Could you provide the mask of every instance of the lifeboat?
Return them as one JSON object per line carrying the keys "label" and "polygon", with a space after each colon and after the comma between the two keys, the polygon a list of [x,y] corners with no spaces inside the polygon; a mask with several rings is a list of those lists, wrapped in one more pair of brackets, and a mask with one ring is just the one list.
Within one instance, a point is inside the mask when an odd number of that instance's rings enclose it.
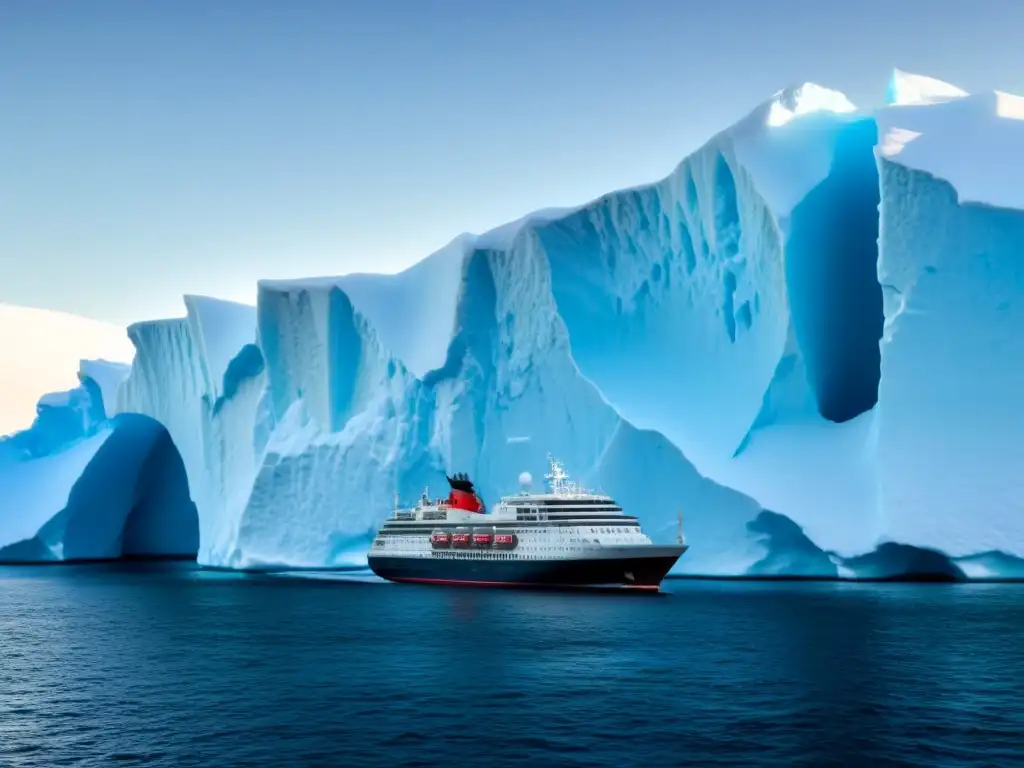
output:
{"label": "lifeboat", "polygon": [[472,539],[473,546],[478,547],[490,547],[492,542],[492,534],[488,533],[474,533]]}
{"label": "lifeboat", "polygon": [[431,535],[430,540],[433,548],[446,548],[450,546],[451,542],[451,537],[448,533],[441,531],[434,531]]}
{"label": "lifeboat", "polygon": [[456,548],[468,548],[471,543],[471,533],[458,532],[453,534],[452,533],[451,542],[452,546]]}
{"label": "lifeboat", "polygon": [[493,545],[495,548],[506,549],[513,549],[517,546],[518,542],[516,534],[506,531],[497,531],[493,537]]}

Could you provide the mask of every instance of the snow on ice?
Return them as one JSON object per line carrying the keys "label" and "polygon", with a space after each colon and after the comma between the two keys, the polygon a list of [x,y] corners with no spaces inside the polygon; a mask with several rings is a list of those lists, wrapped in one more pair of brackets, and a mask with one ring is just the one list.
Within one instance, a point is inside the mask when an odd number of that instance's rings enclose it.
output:
{"label": "snow on ice", "polygon": [[684,160],[664,179],[567,209],[540,211],[481,235],[465,234],[398,276],[361,275],[260,283],[257,307],[187,296],[185,317],[135,324],[128,331],[137,353],[128,373],[85,361],[78,390],[42,399],[34,427],[0,443],[0,559],[52,559],[195,551],[202,564],[236,568],[333,567],[363,563],[370,538],[398,495],[407,502],[427,484],[442,492],[445,473],[468,471],[488,499],[514,491],[521,475],[543,474],[545,454],[556,453],[585,483],[616,496],[656,540],[671,540],[682,509],[691,548],[675,570],[691,574],[981,578],[1024,575],[1024,512],[1015,479],[1022,462],[1024,359],[1024,268],[1018,256],[1024,240],[1024,99],[1000,93],[971,95],[934,79],[895,71],[883,108],[859,111],[843,94],[810,83],[781,91]]}

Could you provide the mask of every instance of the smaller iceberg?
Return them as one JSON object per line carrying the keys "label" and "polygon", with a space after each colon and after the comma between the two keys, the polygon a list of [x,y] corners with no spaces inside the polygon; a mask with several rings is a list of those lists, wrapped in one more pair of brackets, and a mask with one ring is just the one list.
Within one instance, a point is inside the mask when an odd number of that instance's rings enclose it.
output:
{"label": "smaller iceberg", "polygon": [[30,428],[0,441],[0,487],[5,488],[0,504],[0,562],[44,562],[107,559],[135,556],[195,557],[199,542],[198,519],[189,491],[182,460],[166,429],[151,417],[127,413],[107,419],[107,404],[129,367],[103,361],[82,361],[79,372],[80,385],[72,390],[46,395],[38,402],[36,419]]}

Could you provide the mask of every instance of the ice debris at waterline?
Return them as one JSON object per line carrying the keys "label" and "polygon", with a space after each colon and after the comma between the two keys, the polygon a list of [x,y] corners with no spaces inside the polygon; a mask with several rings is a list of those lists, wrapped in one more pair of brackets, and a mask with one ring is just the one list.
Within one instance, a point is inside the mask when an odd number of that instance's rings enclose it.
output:
{"label": "ice debris at waterline", "polygon": [[[860,111],[840,93],[811,84],[782,91],[711,140],[657,184],[612,193],[574,209],[541,211],[482,235],[463,235],[402,274],[261,282],[256,308],[186,296],[186,317],[133,325],[135,361],[117,386],[92,387],[91,426],[77,434],[53,408],[78,408],[73,403],[41,405],[38,424],[4,444],[1,546],[30,557],[98,556],[141,546],[136,530],[165,531],[180,549],[197,514],[199,562],[233,569],[362,565],[373,532],[398,495],[407,502],[454,471],[468,471],[486,500],[514,490],[521,472],[541,476],[550,451],[587,484],[615,496],[657,540],[671,541],[682,509],[690,548],[674,572],[704,575],[997,578],[1024,574],[1024,498],[1017,479],[1024,462],[1024,259],[1024,100],[1001,93],[971,95],[933,79],[895,72],[885,107]],[[112,469],[99,450],[120,432],[147,460]],[[139,502],[160,482],[160,510]],[[90,514],[89,538],[70,522]],[[91,493],[111,489],[101,505]]]}

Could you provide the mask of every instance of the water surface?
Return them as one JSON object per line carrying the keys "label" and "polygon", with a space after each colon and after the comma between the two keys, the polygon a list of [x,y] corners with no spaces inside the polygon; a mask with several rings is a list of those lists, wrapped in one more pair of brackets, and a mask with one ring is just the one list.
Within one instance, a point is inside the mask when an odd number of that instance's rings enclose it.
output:
{"label": "water surface", "polygon": [[490,590],[239,575],[168,564],[0,568],[0,766],[102,765],[123,762],[154,765],[494,765],[665,766],[695,764],[746,765],[1024,765],[1024,585],[941,585],[671,581],[664,596]]}

